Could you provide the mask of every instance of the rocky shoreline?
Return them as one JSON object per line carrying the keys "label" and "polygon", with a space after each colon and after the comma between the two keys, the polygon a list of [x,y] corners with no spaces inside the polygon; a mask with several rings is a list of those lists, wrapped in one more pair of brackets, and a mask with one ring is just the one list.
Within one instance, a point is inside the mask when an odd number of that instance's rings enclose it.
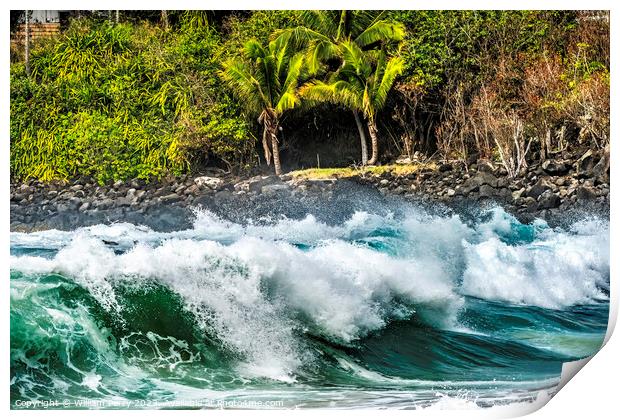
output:
{"label": "rocky shoreline", "polygon": [[486,206],[498,204],[524,222],[537,217],[553,222],[567,217],[572,212],[587,212],[609,217],[609,148],[604,151],[563,152],[560,156],[533,163],[525,174],[515,179],[510,179],[499,165],[472,157],[466,164],[438,163],[435,170],[425,169],[406,175],[399,175],[388,172],[380,175],[357,176],[341,179],[305,179],[286,174],[281,177],[260,175],[245,179],[231,175],[213,173],[166,178],[161,181],[146,183],[138,179],[101,186],[89,179],[78,179],[71,182],[55,182],[47,184],[37,181],[10,184],[11,231],[32,231],[48,229],[66,230],[100,223],[129,222],[163,230],[183,229],[191,226],[193,208],[203,207],[234,220],[236,215],[259,218],[269,216],[303,217],[307,214],[349,212],[354,209],[371,210],[380,201],[400,200],[449,209]]}

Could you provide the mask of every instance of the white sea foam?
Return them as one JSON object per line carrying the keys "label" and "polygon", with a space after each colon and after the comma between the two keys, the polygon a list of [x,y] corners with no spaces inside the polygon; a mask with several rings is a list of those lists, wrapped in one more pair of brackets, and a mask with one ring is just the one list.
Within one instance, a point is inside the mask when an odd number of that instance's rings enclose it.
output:
{"label": "white sea foam", "polygon": [[[458,217],[440,217],[414,211],[403,219],[358,212],[341,226],[329,226],[310,215],[300,220],[285,219],[237,224],[222,219],[207,211],[198,212],[192,229],[167,233],[129,224],[99,225],[70,232],[49,231],[30,234],[11,234],[11,246],[60,249],[54,257],[11,256],[11,268],[26,273],[60,273],[70,277],[87,289],[108,311],[123,312],[113,290],[116,282],[139,286],[144,279],[158,281],[180,295],[206,331],[213,334],[232,350],[241,354],[246,362],[238,367],[248,376],[266,376],[282,380],[293,380],[295,370],[304,363],[305,353],[294,338],[297,328],[312,328],[313,332],[345,343],[382,328],[391,320],[414,317],[442,328],[459,328],[455,321],[465,295],[557,309],[606,297],[599,288],[606,288],[609,281],[609,228],[598,220],[578,222],[569,231],[553,230],[540,221],[534,225],[535,240],[508,244],[503,238],[511,235],[516,221],[501,210],[494,210],[489,221],[468,226]],[[373,239],[383,242],[395,241],[397,252],[372,248],[363,243]],[[116,254],[102,239],[116,244],[127,252]],[[309,249],[300,249],[295,244],[311,245]],[[389,234],[376,233],[379,228],[389,230]]]}
{"label": "white sea foam", "polygon": [[[609,235],[607,227],[598,222],[596,230],[591,223],[588,227],[575,226],[572,233],[556,232],[548,230],[541,234],[541,238],[527,244],[509,245],[493,237],[476,244],[463,242],[465,253],[465,270],[463,276],[462,293],[489,300],[499,300],[554,309],[559,309],[577,304],[589,303],[596,299],[607,299],[600,289],[609,283]],[[585,229],[590,229],[588,234]]]}
{"label": "white sea foam", "polygon": [[74,278],[88,289],[108,309],[118,309],[112,284],[119,281],[132,282],[138,279],[157,279],[182,296],[188,308],[196,314],[206,330],[213,332],[234,350],[239,351],[251,362],[245,368],[257,374],[284,379],[296,369],[302,358],[293,338],[295,316],[289,320],[290,314],[296,314],[312,321],[316,326],[317,332],[347,342],[383,327],[389,318],[409,318],[415,310],[422,319],[445,324],[453,321],[462,299],[453,292],[451,277],[444,272],[439,261],[427,260],[400,260],[364,247],[337,240],[326,241],[306,253],[286,242],[275,242],[246,236],[228,246],[213,241],[172,239],[154,247],[142,244],[119,256],[95,238],[79,235],[51,260],[38,257],[12,257],[12,268],[26,273],[41,272],[57,272]]}
{"label": "white sea foam", "polygon": [[104,308],[118,312],[120,308],[111,284],[106,279],[108,270],[103,268],[113,266],[116,255],[113,251],[107,247],[100,241],[83,233],[78,233],[68,245],[60,250],[53,259],[29,256],[11,257],[11,268],[26,274],[41,273],[60,273],[70,275],[78,283],[87,289],[90,293]]}

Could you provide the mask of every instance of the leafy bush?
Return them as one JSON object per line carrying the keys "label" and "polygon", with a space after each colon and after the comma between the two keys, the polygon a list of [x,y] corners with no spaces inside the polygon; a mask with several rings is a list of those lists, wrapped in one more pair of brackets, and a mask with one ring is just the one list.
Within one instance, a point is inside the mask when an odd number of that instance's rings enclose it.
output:
{"label": "leafy bush", "polygon": [[297,26],[302,23],[299,15],[300,11],[276,10],[261,10],[251,12],[246,16],[247,13],[239,12],[231,14],[224,20],[222,31],[222,53],[228,56],[238,56],[242,55],[243,47],[249,40],[254,39],[266,46],[271,39],[273,33],[280,29],[284,29]]}
{"label": "leafy bush", "polygon": [[47,42],[34,48],[31,59],[32,76],[27,78],[22,62],[11,65],[11,175],[17,179],[37,178],[45,181],[82,175],[93,176],[100,182],[137,177],[145,179],[188,170],[192,162],[214,157],[231,164],[253,152],[246,145],[254,142],[247,123],[237,115],[237,105],[220,86],[215,74],[218,67],[217,49],[220,44],[218,34],[206,24],[197,24],[189,13],[177,31],[167,31],[148,23],[115,25],[75,20],[65,34],[54,42]]}
{"label": "leafy bush", "polygon": [[[285,28],[297,28],[305,22],[301,11],[169,12],[169,25],[158,25],[160,14],[156,12],[125,12],[135,21],[113,25],[104,17],[74,20],[62,36],[52,40],[38,41],[31,50],[31,76],[27,78],[21,52],[11,53],[11,176],[16,179],[38,178],[45,181],[86,175],[95,177],[99,182],[136,177],[146,179],[185,172],[204,165],[224,164],[231,168],[248,168],[256,165],[259,124],[217,76],[222,63],[239,56],[248,39],[256,39],[264,46]],[[512,146],[538,153],[543,158],[575,143],[601,148],[609,143],[609,14],[605,12],[547,11],[390,11],[380,17],[406,26],[406,39],[392,52],[404,60],[404,70],[386,104],[380,127],[393,140],[382,139],[385,152],[436,153],[446,159],[463,159],[473,152],[487,158],[515,157],[512,162],[525,162]],[[280,121],[288,130],[281,146],[289,154],[306,146],[307,139],[329,138],[329,142],[348,140],[355,124],[343,125],[341,114],[316,108],[301,107]],[[387,48],[385,41],[377,40],[364,51]],[[328,65],[338,69],[338,60],[331,60]],[[518,164],[511,164],[508,172],[516,172]],[[152,21],[138,21],[146,16]]]}
{"label": "leafy bush", "polygon": [[407,67],[398,87],[402,97],[402,105],[397,102],[394,116],[405,132],[404,141],[407,150],[415,149],[433,153],[437,149],[445,159],[463,159],[473,151],[489,158],[507,155],[511,145],[519,144],[522,137],[533,141],[531,150],[539,151],[542,157],[566,147],[569,141],[566,127],[577,128],[579,141],[590,141],[594,147],[609,140],[609,85],[606,81],[609,73],[609,25],[603,13],[561,11],[393,11],[393,18],[404,23],[409,30],[401,52]]}

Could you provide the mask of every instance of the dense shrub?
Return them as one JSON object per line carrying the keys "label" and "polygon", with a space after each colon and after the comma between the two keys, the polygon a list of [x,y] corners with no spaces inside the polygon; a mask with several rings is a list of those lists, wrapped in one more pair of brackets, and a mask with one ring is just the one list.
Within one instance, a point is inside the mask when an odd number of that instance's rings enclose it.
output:
{"label": "dense shrub", "polygon": [[608,141],[609,121],[609,24],[606,13],[581,13],[565,11],[398,11],[392,16],[406,24],[409,32],[401,53],[406,62],[406,72],[399,85],[402,102],[396,106],[395,118],[404,130],[405,149],[432,153],[437,149],[445,159],[462,159],[474,152],[491,159],[517,152],[513,149],[525,138],[532,141],[531,150],[540,152],[542,157],[565,148],[570,140],[566,133],[576,131],[580,142],[588,141],[593,147]]}
{"label": "dense shrub", "polygon": [[190,13],[176,31],[167,31],[149,23],[112,25],[106,22],[75,20],[65,34],[54,42],[47,42],[34,48],[31,59],[32,76],[27,78],[23,63],[11,64],[11,172],[15,178],[37,178],[44,181],[81,175],[94,176],[100,182],[117,179],[159,177],[167,173],[177,174],[188,169],[191,162],[215,157],[225,162],[232,161],[242,162],[250,156],[253,139],[246,122],[238,116],[236,105],[222,88],[217,78],[219,35],[207,25],[198,23]]}
{"label": "dense shrub", "polygon": [[[61,37],[40,42],[32,48],[30,77],[26,76],[22,53],[11,54],[11,175],[18,179],[35,178],[47,180],[85,175],[96,177],[100,182],[135,177],[146,179],[215,164],[239,169],[257,166],[260,127],[254,115],[248,115],[217,75],[223,62],[238,55],[247,40],[256,39],[264,46],[278,30],[299,26],[303,20],[299,11],[169,12],[167,24],[161,23],[159,11],[123,13],[132,23],[113,24],[106,15],[74,20]],[[609,13],[601,12],[549,11],[394,11],[382,13],[381,18],[401,22],[406,28],[406,39],[393,50],[404,60],[404,71],[389,96],[381,117],[382,148],[388,156],[417,152],[449,159],[464,159],[473,152],[490,159],[502,160],[511,174],[533,157],[544,158],[575,144],[601,148],[609,143]],[[355,123],[344,124],[342,111],[323,105],[315,108],[301,107],[281,120],[281,147],[285,153],[303,153],[309,142],[324,141],[335,154],[339,144],[356,137]]]}

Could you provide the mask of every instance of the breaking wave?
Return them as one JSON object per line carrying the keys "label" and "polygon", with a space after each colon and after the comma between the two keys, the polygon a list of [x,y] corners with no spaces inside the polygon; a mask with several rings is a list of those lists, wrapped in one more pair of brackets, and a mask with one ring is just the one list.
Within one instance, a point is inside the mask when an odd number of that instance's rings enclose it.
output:
{"label": "breaking wave", "polygon": [[426,394],[440,388],[449,400],[465,389],[480,389],[479,400],[517,390],[537,392],[557,380],[562,362],[589,355],[599,348],[606,329],[609,291],[609,227],[606,221],[594,218],[582,220],[565,229],[549,227],[543,220],[524,225],[498,207],[481,213],[475,220],[464,221],[460,216],[439,216],[412,207],[405,215],[354,212],[342,225],[325,224],[311,215],[299,220],[283,218],[234,223],[205,210],[196,210],[193,229],[165,233],[126,223],[93,226],[74,230],[11,234],[11,399],[36,399],[60,392],[72,397],[175,399],[245,390],[258,399],[264,389],[302,400],[295,405],[322,405],[317,396],[326,385],[367,392],[350,398],[368,398],[374,392],[416,391],[426,407],[440,403]]}

